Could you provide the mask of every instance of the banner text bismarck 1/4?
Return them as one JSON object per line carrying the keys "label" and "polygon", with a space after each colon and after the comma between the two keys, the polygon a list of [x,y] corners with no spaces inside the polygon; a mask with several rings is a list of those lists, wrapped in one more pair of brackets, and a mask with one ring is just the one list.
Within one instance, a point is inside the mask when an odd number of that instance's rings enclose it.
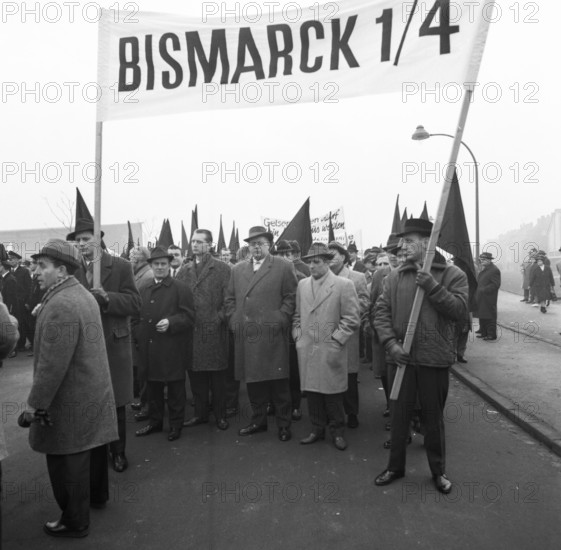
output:
{"label": "banner text bismarck 1/4", "polygon": [[[211,82],[216,72],[219,58],[221,66],[220,84],[237,84],[243,73],[254,72],[256,81],[276,77],[279,70],[279,60],[283,60],[283,76],[292,75],[296,69],[305,74],[319,71],[324,63],[323,55],[310,59],[310,40],[330,40],[329,70],[338,70],[342,55],[350,68],[358,68],[359,64],[349,44],[358,16],[353,14],[342,24],[340,19],[333,19],[328,26],[317,20],[304,21],[299,28],[299,55],[294,52],[294,37],[291,26],[284,24],[267,25],[266,30],[269,62],[266,76],[263,60],[264,52],[260,52],[249,27],[239,28],[235,66],[230,60],[227,44],[226,29],[213,29],[211,36],[210,51],[206,54],[198,31],[186,31],[183,36],[170,32],[165,33],[155,42],[151,34],[144,35],[144,45],[137,36],[124,37],[119,40],[119,92],[133,91],[144,85],[146,90],[153,90],[155,82],[154,56],[159,55],[161,60],[172,70],[161,71],[161,85],[166,89],[178,88],[185,81],[184,73],[188,73],[188,87],[197,86],[198,64],[202,67],[204,82]],[[145,52],[146,75],[143,83],[140,62],[140,51]],[[174,52],[183,52],[187,63],[186,67],[170,53],[170,48]],[[294,63],[296,57],[297,69]]]}

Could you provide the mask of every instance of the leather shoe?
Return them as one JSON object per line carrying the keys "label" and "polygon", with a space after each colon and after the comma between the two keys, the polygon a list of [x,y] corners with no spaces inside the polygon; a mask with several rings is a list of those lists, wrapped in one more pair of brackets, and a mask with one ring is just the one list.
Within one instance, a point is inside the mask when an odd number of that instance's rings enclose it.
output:
{"label": "leather shoe", "polygon": [[142,404],[139,402],[134,402],[130,404],[132,410],[136,411],[140,411],[142,408]]}
{"label": "leather shoe", "polygon": [[348,415],[347,422],[347,427],[352,428],[357,428],[359,424],[358,418],[356,414],[351,413]]}
{"label": "leather shoe", "polygon": [[134,416],[135,421],[139,422],[143,421],[148,420],[149,416],[148,412],[144,411],[143,411],[136,413]]}
{"label": "leather shoe", "polygon": [[44,531],[48,534],[55,537],[78,538],[83,538],[89,534],[89,526],[79,529],[72,529],[61,523],[59,520],[52,522],[46,522],[43,527]]}
{"label": "leather shoe", "polygon": [[460,363],[467,363],[467,360],[461,355],[457,355],[457,362]]}
{"label": "leather shoe", "polygon": [[345,440],[342,436],[336,436],[338,437],[334,437],[333,441],[334,445],[337,449],[342,451],[346,449],[347,448],[347,444]]}
{"label": "leather shoe", "polygon": [[227,408],[226,411],[226,415],[225,413],[226,418],[230,418],[236,416],[238,413],[238,409],[236,408]]}
{"label": "leather shoe", "polygon": [[394,472],[389,470],[385,470],[384,472],[376,477],[374,483],[378,486],[382,486],[387,485],[400,478],[404,477],[404,472]]}
{"label": "leather shoe", "polygon": [[263,432],[267,431],[267,426],[266,424],[262,425],[251,424],[239,430],[238,433],[241,436],[246,436],[251,435],[255,433]]}
{"label": "leather shoe", "polygon": [[292,436],[290,429],[291,428],[285,427],[280,427],[278,431],[278,436],[279,440],[284,442],[290,440]]}
{"label": "leather shoe", "polygon": [[452,489],[452,484],[445,474],[441,475],[437,475],[433,476],[433,480],[438,491],[444,494],[449,494]]}
{"label": "leather shoe", "polygon": [[124,453],[118,453],[111,456],[112,460],[112,466],[115,472],[121,473],[128,468],[128,461]]}
{"label": "leather shoe", "polygon": [[194,417],[184,422],[183,423],[183,427],[191,428],[200,424],[208,423],[208,419],[206,420],[203,419],[199,417]]}
{"label": "leather shoe", "polygon": [[149,435],[156,432],[161,432],[162,430],[162,425],[160,424],[149,424],[136,431],[135,434],[137,436],[144,436]]}
{"label": "leather shoe", "polygon": [[305,445],[314,443],[320,440],[324,440],[325,438],[325,432],[311,432],[307,437],[299,441],[301,442],[299,443]]}
{"label": "leather shoe", "polygon": [[301,420],[302,416],[302,414],[301,409],[297,409],[299,408],[295,409],[294,409],[291,414],[291,417],[293,421],[297,421]]}
{"label": "leather shoe", "polygon": [[487,336],[482,339],[485,341],[494,341],[498,339],[495,337],[491,337]]}
{"label": "leather shoe", "polygon": [[169,433],[168,437],[168,441],[174,441],[180,438],[181,434],[181,430],[176,428],[172,428]]}
{"label": "leather shoe", "polygon": [[476,338],[487,338],[481,333],[477,334],[476,332],[477,335]]}
{"label": "leather shoe", "polygon": [[216,424],[217,428],[221,430],[226,430],[229,428],[229,424],[227,420],[225,419],[219,419]]}

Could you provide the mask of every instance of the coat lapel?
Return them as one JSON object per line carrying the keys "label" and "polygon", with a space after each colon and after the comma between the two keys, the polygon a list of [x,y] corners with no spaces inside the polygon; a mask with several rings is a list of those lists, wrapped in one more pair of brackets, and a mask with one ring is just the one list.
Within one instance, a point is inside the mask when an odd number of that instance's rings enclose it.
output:
{"label": "coat lapel", "polygon": [[101,286],[103,287],[107,281],[110,276],[112,271],[113,261],[112,257],[108,253],[103,253],[101,260],[101,274],[100,272]]}
{"label": "coat lapel", "polygon": [[313,311],[319,307],[325,300],[329,298],[333,291],[333,287],[335,283],[335,281],[331,273],[329,273],[327,278],[321,286],[313,301],[313,303],[311,311]]}
{"label": "coat lapel", "polygon": [[191,268],[193,270],[194,280],[194,287],[196,287],[205,279],[209,276],[210,272],[214,266],[212,261],[212,257],[208,257],[203,263],[203,266],[198,277],[197,276],[197,271],[194,264]]}
{"label": "coat lapel", "polygon": [[265,259],[259,269],[255,274],[253,271],[253,264],[251,261],[248,266],[251,274],[251,279],[247,288],[245,295],[247,296],[256,284],[269,274],[272,267],[272,258],[270,253]]}

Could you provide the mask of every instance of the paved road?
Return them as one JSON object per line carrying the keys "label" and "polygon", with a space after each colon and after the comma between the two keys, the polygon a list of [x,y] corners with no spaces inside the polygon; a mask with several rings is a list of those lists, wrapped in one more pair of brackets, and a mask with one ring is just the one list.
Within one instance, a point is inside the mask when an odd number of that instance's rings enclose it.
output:
{"label": "paved road", "polygon": [[[90,537],[75,541],[52,540],[42,533],[42,522],[58,517],[58,509],[51,496],[44,457],[28,449],[25,430],[15,426],[16,410],[26,397],[31,377],[31,363],[26,357],[6,362],[0,373],[0,392],[10,455],[3,463],[4,474],[2,511],[5,549],[45,550],[59,548],[156,549],[324,549],[500,549],[557,548],[560,540],[561,494],[561,460],[488,405],[453,377],[447,409],[448,474],[455,483],[454,492],[446,497],[433,491],[421,437],[416,435],[409,451],[406,478],[382,489],[371,482],[385,467],[386,459],[382,393],[378,382],[365,367],[360,376],[361,408],[359,429],[348,432],[349,449],[341,453],[325,441],[303,448],[296,440],[308,434],[307,417],[294,425],[295,441],[279,443],[272,423],[269,432],[245,438],[237,437],[237,430],[248,418],[237,418],[228,432],[220,432],[210,425],[193,428],[171,445],[162,433],[135,439],[133,421],[129,426],[129,470],[119,475],[111,471],[112,502],[105,511],[92,510]],[[473,349],[470,365],[476,363]],[[493,368],[492,357],[487,368]]]}

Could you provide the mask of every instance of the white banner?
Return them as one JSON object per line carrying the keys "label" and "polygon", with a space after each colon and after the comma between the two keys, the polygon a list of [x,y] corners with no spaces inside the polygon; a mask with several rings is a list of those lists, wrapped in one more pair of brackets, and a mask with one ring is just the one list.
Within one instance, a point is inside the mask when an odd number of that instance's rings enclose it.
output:
{"label": "white banner", "polygon": [[[319,217],[311,218],[311,222],[312,238],[313,242],[320,242],[327,243],[329,230],[329,213]],[[344,212],[342,206],[336,210],[331,211],[331,217],[335,240],[343,244],[347,244],[347,236],[345,226]],[[283,220],[276,218],[262,217],[262,225],[270,229],[274,236],[274,240],[276,241],[290,222],[290,220]]]}
{"label": "white banner", "polygon": [[168,114],[194,110],[280,105],[304,102],[336,103],[342,98],[385,92],[409,92],[421,84],[429,89],[451,85],[461,88],[466,83],[476,81],[489,23],[495,17],[493,0],[479,2],[446,0],[399,1],[395,0],[342,0],[303,7],[294,2],[284,4],[269,1],[265,7],[253,2],[243,5],[236,15],[221,14],[225,3],[205,3],[200,19],[165,14],[104,10],[99,24],[98,77],[101,93],[97,111],[99,121]]}

